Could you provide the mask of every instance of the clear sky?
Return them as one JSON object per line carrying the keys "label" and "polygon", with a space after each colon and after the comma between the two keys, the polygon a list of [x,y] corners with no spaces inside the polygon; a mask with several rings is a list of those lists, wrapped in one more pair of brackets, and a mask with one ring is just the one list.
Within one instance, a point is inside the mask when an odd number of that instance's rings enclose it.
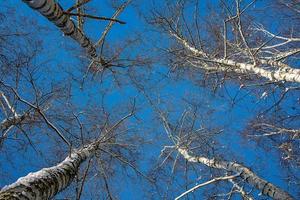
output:
{"label": "clear sky", "polygon": [[[135,98],[137,109],[136,118],[129,120],[128,126],[134,129],[133,133],[143,137],[145,142],[136,148],[141,158],[137,163],[143,173],[148,174],[150,169],[160,162],[159,156],[164,146],[171,144],[165,133],[162,125],[157,118],[157,114],[147,99],[132,82],[128,76],[128,68],[115,68],[116,75],[110,72],[95,75],[89,74],[83,88],[79,87],[89,61],[81,48],[72,40],[65,36],[49,21],[21,1],[13,0],[1,2],[0,12],[6,16],[6,23],[0,25],[3,29],[7,25],[19,31],[31,34],[33,38],[41,41],[42,49],[32,63],[37,66],[35,74],[37,86],[43,91],[50,91],[55,85],[69,87],[71,96],[69,100],[76,112],[95,112],[95,120],[101,120],[98,107],[101,103],[108,113],[112,113],[111,123],[123,117],[128,111],[130,106]],[[192,109],[188,101],[201,102],[197,115],[196,126],[212,129],[216,128],[224,130],[215,140],[220,143],[216,152],[221,152],[224,159],[241,162],[250,167],[261,176],[274,184],[289,190],[293,193],[298,189],[290,189],[282,179],[286,175],[280,163],[278,153],[270,148],[268,152],[264,149],[258,147],[256,143],[245,138],[241,135],[249,121],[264,107],[272,105],[274,101],[271,97],[265,100],[259,98],[260,90],[256,94],[245,90],[241,90],[239,85],[231,82],[227,83],[215,93],[209,88],[198,86],[197,80],[190,78],[188,74],[184,73],[178,78],[176,74],[171,73],[166,63],[161,62],[150,67],[135,68],[140,84],[145,85],[147,94],[163,111],[169,111],[169,120],[174,123],[179,120],[184,111]],[[0,153],[0,187],[13,182],[18,178],[41,168],[50,166],[60,161],[66,154],[68,150],[49,128],[49,135],[45,134],[46,126],[39,126],[30,130],[39,153],[29,147],[22,147],[13,140],[8,140],[5,144],[6,150]],[[145,21],[150,8],[163,2],[161,1],[135,1],[120,15],[119,19],[125,21],[125,25],[115,24],[112,30],[106,39],[107,49],[117,50],[129,37],[140,39],[136,45],[124,52],[123,56],[145,55],[153,58],[161,52],[156,48],[158,44],[164,47],[171,44],[170,40],[156,32]],[[116,165],[117,172],[110,182],[112,189],[120,199],[144,199],[149,191],[148,182],[142,178],[137,178],[133,170],[127,169],[124,173],[120,173],[121,168]],[[101,1],[95,0],[88,4],[86,12],[97,13],[102,16],[110,16],[115,12],[107,1]],[[86,20],[85,33],[94,42],[99,38],[107,22],[92,20]],[[92,171],[85,188],[83,199],[94,199],[101,198],[93,196],[97,190],[93,180],[101,178],[97,171]],[[175,193],[168,194],[167,198],[177,196],[184,191],[180,186],[184,181],[179,179],[185,175],[177,170],[172,187]],[[25,98],[33,102],[34,98],[29,85],[24,85],[20,93]],[[170,183],[166,181],[159,184],[160,190],[167,191]],[[69,126],[67,122],[55,121],[62,131]],[[59,1],[63,8],[68,8],[74,1]],[[255,8],[265,6],[269,1],[258,1]],[[67,106],[64,102],[54,101],[54,107]],[[62,110],[50,110],[48,115],[55,115],[56,112],[63,115]],[[56,198],[63,197],[74,190],[66,190]],[[200,5],[201,14],[205,15],[207,7]],[[276,24],[269,23],[272,30],[276,30]],[[189,173],[190,181],[195,178],[195,174]],[[154,194],[153,199],[160,199],[161,195]],[[216,6],[216,1],[212,1],[210,6]],[[72,135],[65,132],[71,140]],[[170,174],[170,168],[164,169]],[[44,129],[40,135],[39,128]],[[203,188],[196,194],[201,194]],[[231,105],[234,97],[235,104]],[[83,121],[88,120],[82,117]],[[14,80],[9,80],[11,84]]]}

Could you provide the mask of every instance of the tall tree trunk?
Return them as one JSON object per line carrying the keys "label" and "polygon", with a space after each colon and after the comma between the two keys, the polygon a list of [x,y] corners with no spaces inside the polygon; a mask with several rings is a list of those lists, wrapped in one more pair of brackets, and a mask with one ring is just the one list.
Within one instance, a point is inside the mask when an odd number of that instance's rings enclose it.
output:
{"label": "tall tree trunk", "polygon": [[[230,59],[218,58],[207,54],[201,50],[196,48],[189,44],[187,40],[181,36],[177,34],[170,31],[170,34],[177,39],[177,41],[185,47],[189,51],[193,53],[195,57],[207,63],[214,63],[221,64],[227,67],[220,67],[219,70],[224,72],[229,71],[233,71],[237,73],[246,74],[254,74],[261,77],[268,79],[271,81],[283,81],[300,83],[300,69],[293,68],[279,61],[272,60],[258,59],[258,63],[265,65],[270,66],[274,68],[266,69],[262,67],[258,64],[253,64],[242,62],[235,61]],[[198,67],[206,70],[210,70],[210,66],[206,65],[208,66]],[[299,51],[299,48],[294,51]]]}
{"label": "tall tree trunk", "polygon": [[187,161],[196,163],[200,163],[212,168],[221,169],[231,172],[238,173],[240,174],[241,178],[243,178],[246,182],[255,187],[262,192],[262,194],[266,195],[276,200],[291,200],[293,199],[291,195],[281,189],[261,178],[254,173],[248,168],[240,164],[233,162],[222,161],[215,159],[210,159],[205,157],[197,156],[193,156],[189,153],[187,149],[181,148],[178,149],[179,152]]}
{"label": "tall tree trunk", "polygon": [[63,10],[61,6],[53,0],[22,0],[31,7],[39,12],[58,27],[59,27],[64,34],[69,36],[79,43],[82,47],[86,49],[87,53],[92,57],[95,58],[96,56],[96,50],[90,40],[84,35],[82,31],[78,29],[74,23],[70,18]]}
{"label": "tall tree trunk", "polygon": [[95,143],[91,143],[91,144],[85,147],[75,151],[63,161],[57,165],[49,168],[44,168],[34,173],[30,173],[26,176],[18,179],[15,183],[4,187],[0,192],[0,199],[3,200],[12,200],[10,199],[21,200],[27,199],[34,200],[49,199],[68,186],[72,181],[76,174],[81,163],[83,163],[86,159],[90,157],[94,154],[96,147]]}

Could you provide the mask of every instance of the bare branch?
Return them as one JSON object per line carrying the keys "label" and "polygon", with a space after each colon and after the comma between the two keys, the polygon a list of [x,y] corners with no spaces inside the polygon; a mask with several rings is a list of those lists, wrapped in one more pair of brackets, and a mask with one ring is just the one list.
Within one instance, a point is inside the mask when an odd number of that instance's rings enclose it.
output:
{"label": "bare branch", "polygon": [[116,19],[112,18],[103,17],[86,14],[76,13],[63,12],[66,14],[72,16],[77,16],[84,17],[92,19],[101,20],[111,21],[116,22],[122,24],[126,24],[126,22]]}
{"label": "bare branch", "polygon": [[174,199],[177,200],[178,200],[188,194],[192,192],[193,192],[201,187],[202,187],[215,182],[227,180],[233,179],[241,175],[238,174],[236,175],[227,176],[217,177],[212,179],[208,181],[197,185],[183,193]]}

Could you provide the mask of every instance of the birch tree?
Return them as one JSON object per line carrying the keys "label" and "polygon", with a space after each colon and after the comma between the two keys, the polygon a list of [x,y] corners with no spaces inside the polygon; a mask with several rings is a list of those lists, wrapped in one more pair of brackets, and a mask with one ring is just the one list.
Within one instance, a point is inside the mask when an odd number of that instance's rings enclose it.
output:
{"label": "birch tree", "polygon": [[[27,176],[19,178],[16,182],[10,185],[3,187],[0,192],[0,199],[50,199],[56,195],[59,192],[68,187],[78,173],[78,170],[80,166],[85,160],[90,159],[95,155],[96,151],[105,149],[103,145],[108,142],[109,142],[112,136],[106,133],[94,141],[78,149],[73,149],[67,157],[63,161],[56,165],[52,167],[42,169],[36,172],[30,173]],[[111,132],[115,128],[129,116],[128,115],[112,127]]]}
{"label": "birch tree", "polygon": [[[29,158],[34,160],[31,166],[44,165],[58,161],[63,153],[65,160],[53,167],[43,168],[39,172],[31,173],[12,184],[0,190],[0,199],[50,199],[70,185],[75,178],[74,184],[69,190],[74,190],[70,198],[79,199],[86,193],[84,185],[89,182],[89,178],[93,179],[93,185],[101,186],[95,192],[95,199],[101,189],[100,195],[113,199],[117,195],[112,187],[112,178],[129,168],[146,179],[148,178],[137,168],[137,159],[136,144],[142,141],[133,133],[129,125],[124,123],[133,113],[133,106],[124,100],[111,114],[102,101],[90,103],[96,99],[95,93],[87,105],[80,107],[74,100],[70,90],[76,83],[70,81],[73,77],[66,77],[62,82],[50,76],[51,70],[45,72],[37,66],[37,56],[40,56],[41,52],[31,48],[31,45],[21,41],[18,48],[18,34],[12,31],[6,34],[1,32],[0,47],[2,51],[0,56],[1,66],[0,84],[1,148],[1,185],[6,178],[10,179],[9,174],[5,174],[4,168],[15,164],[19,165],[18,155],[21,160],[26,151],[34,151]],[[19,38],[32,37],[29,44],[34,44],[39,37],[24,33]],[[12,42],[3,43],[2,34],[5,39],[13,35]],[[39,157],[45,152],[47,157],[41,156],[47,160],[43,165]],[[17,174],[23,170],[21,165],[12,173]],[[106,92],[101,92],[98,97],[103,99]],[[130,109],[128,116],[120,117]],[[87,169],[82,166],[87,159]],[[19,152],[17,157],[10,151]],[[125,137],[127,131],[132,137]],[[47,67],[47,62],[43,62],[43,66]],[[65,73],[61,68],[60,74]],[[32,56],[26,55],[32,52]],[[48,147],[52,150],[47,151]]]}
{"label": "birch tree", "polygon": [[[154,18],[152,22],[155,25],[161,30],[176,44],[176,48],[169,48],[168,51],[172,56],[175,69],[181,66],[186,66],[199,69],[205,73],[219,73],[223,74],[234,73],[239,75],[234,78],[241,79],[254,76],[265,79],[271,82],[285,82],[300,83],[300,73],[297,64],[289,61],[296,58],[300,51],[298,47],[300,39],[298,35],[291,32],[284,35],[280,34],[276,34],[258,22],[251,22],[251,16],[246,13],[254,6],[256,1],[246,1],[242,3],[239,1],[228,2],[220,1],[219,4],[224,9],[218,10],[214,7],[210,14],[212,17],[208,16],[204,19],[201,18],[199,8],[200,2],[181,1],[176,4],[170,4],[167,9],[169,13],[164,14],[154,10]],[[192,14],[187,14],[188,9],[194,10]],[[230,6],[232,2],[235,6]],[[203,22],[207,23],[206,26]]]}
{"label": "birch tree", "polygon": [[[131,0],[126,1],[118,7],[114,14],[111,18],[91,15],[83,12],[85,4],[89,3],[90,1],[82,0],[84,1],[76,1],[75,4],[68,9],[64,10],[59,3],[53,0],[49,1],[45,0],[37,0],[31,1],[24,0],[23,2],[30,6],[32,9],[37,11],[45,17],[62,31],[64,35],[71,37],[74,40],[83,48],[85,49],[87,53],[90,58],[90,63],[88,67],[87,72],[91,69],[95,71],[103,71],[107,68],[115,66],[116,65],[121,67],[124,63],[118,63],[119,58],[120,54],[119,52],[114,53],[110,58],[105,58],[103,55],[103,51],[105,39],[114,24],[114,23],[125,24],[125,22],[117,19],[117,18],[128,5],[130,4]],[[86,19],[99,20],[110,21],[101,35],[97,42],[93,42],[88,38],[84,32],[84,22]],[[73,16],[77,16],[78,24],[77,24],[70,18]],[[96,49],[100,47],[100,51],[97,55]],[[71,12],[76,9],[77,13]]]}
{"label": "birch tree", "polygon": [[[5,55],[0,54],[1,67],[0,72],[0,126],[2,147],[0,159],[5,161],[0,173],[5,179],[7,171],[14,174],[7,178],[10,182],[0,190],[0,199],[50,199],[62,197],[79,200],[85,198],[102,199],[117,199],[117,193],[120,188],[137,194],[137,198],[149,190],[152,198],[177,199],[188,198],[201,199],[210,198],[277,199],[295,199],[297,194],[297,175],[282,180],[287,170],[276,163],[271,163],[269,158],[265,160],[266,165],[253,160],[253,155],[246,154],[248,149],[239,149],[230,146],[232,141],[224,135],[229,131],[218,128],[226,120],[231,120],[223,112],[217,113],[217,118],[209,120],[213,109],[233,109],[229,105],[218,102],[209,102],[210,110],[199,106],[208,103],[202,99],[194,98],[195,93],[205,96],[211,95],[207,90],[198,91],[193,87],[187,86],[188,80],[178,87],[170,77],[170,73],[156,65],[151,68],[144,67],[154,62],[138,56],[144,47],[131,48],[141,40],[155,39],[167,53],[159,55],[171,68],[171,72],[185,70],[189,73],[215,83],[220,88],[226,80],[241,90],[254,86],[258,94],[254,99],[260,102],[273,95],[279,97],[278,101],[263,110],[251,128],[256,128],[251,137],[269,138],[275,143],[274,147],[281,149],[287,154],[286,159],[295,158],[299,155],[297,147],[299,136],[297,120],[299,116],[297,109],[291,109],[297,104],[283,101],[294,95],[293,102],[298,101],[300,76],[298,67],[299,43],[298,27],[292,25],[294,20],[286,24],[289,28],[281,27],[278,34],[261,16],[256,18],[255,1],[220,1],[220,6],[212,5],[203,16],[199,5],[202,1],[193,0],[181,1],[157,1],[157,9],[152,11],[153,19],[146,19],[159,30],[159,35],[144,35],[123,41],[115,41],[118,46],[110,46],[107,36],[115,23],[124,24],[119,17],[131,0],[118,3],[111,18],[94,15],[89,6],[90,0],[74,0],[71,7],[64,9],[62,1],[48,0],[22,0],[29,8],[49,20],[45,23],[47,27],[53,25],[66,36],[71,38],[86,51],[88,59],[84,64],[85,73],[78,72],[72,62],[64,62],[64,58],[60,58],[61,65],[72,65],[67,72],[62,70],[60,65],[50,67],[48,72],[33,65],[32,58],[40,54],[37,50],[29,59],[20,57],[14,63]],[[103,20],[108,21],[98,40],[92,37],[91,29],[86,30],[86,20]],[[153,171],[146,175],[138,167],[141,162],[143,169],[148,170],[154,164],[153,160],[144,161],[151,156],[158,156],[160,148],[159,162]],[[88,77],[88,72],[101,73],[101,79],[104,71],[111,72],[112,76],[99,82]],[[23,162],[29,167],[35,167],[35,171],[23,176],[14,182],[11,178],[22,173]],[[136,188],[128,188],[133,184],[132,177],[134,173],[143,178],[148,183],[137,184]],[[275,2],[292,12],[297,13],[297,7],[292,4],[280,1]],[[173,122],[186,104],[190,105],[177,122]],[[19,50],[13,42],[8,55],[17,56],[15,49]],[[243,148],[243,140],[236,131],[236,142],[241,142],[239,148]],[[292,112],[292,123],[283,121],[281,116],[290,117]],[[266,158],[269,152],[265,151],[255,156]],[[28,166],[27,158],[22,156],[26,153],[33,162]],[[275,165],[274,174],[264,173],[272,170],[269,165]],[[145,143],[154,145],[145,149],[140,149]],[[176,98],[164,97],[166,93],[172,93]],[[282,105],[285,113],[277,113]],[[18,153],[19,157],[10,153],[11,149]],[[149,57],[157,52],[148,50]],[[263,142],[266,147],[273,148],[269,143]],[[23,145],[17,143],[27,137]],[[241,103],[249,104],[254,102],[246,100]],[[123,73],[122,68],[128,68],[128,72]],[[7,170],[14,163],[17,167]],[[48,58],[48,52],[40,56]],[[182,87],[185,93],[179,97]],[[0,33],[0,51],[1,47],[2,32]],[[273,115],[274,121],[267,119]],[[23,146],[31,146],[30,151]],[[49,72],[53,67],[54,75]],[[69,72],[76,71],[76,76]],[[163,86],[168,85],[167,92]],[[55,42],[52,46],[59,47]],[[156,119],[160,121],[157,126]]]}
{"label": "birch tree", "polygon": [[1,189],[0,194],[0,199],[49,199],[69,185],[74,178],[76,174],[81,163],[94,154],[97,144],[98,143],[93,143],[81,149],[75,150],[63,161],[57,165],[49,168],[44,168],[37,172],[31,173],[26,176],[19,179],[16,182]]}
{"label": "birch tree", "polygon": [[[272,147],[280,151],[283,164],[291,161],[291,169],[298,166],[296,157],[299,151],[298,145],[299,119],[298,99],[299,93],[299,46],[300,42],[298,33],[299,25],[297,10],[294,1],[264,1],[262,5],[255,1],[219,1],[215,2],[185,1],[169,2],[161,5],[163,11],[157,6],[149,19],[149,23],[155,27],[171,43],[159,46],[166,52],[163,62],[170,66],[170,71],[183,76],[187,74],[188,78],[194,79],[196,84],[209,87],[223,95],[228,95],[232,105],[235,105],[236,98],[241,91],[246,91],[245,96],[251,96],[257,99],[257,104],[262,104],[253,119],[248,125],[244,132],[247,138],[257,141],[259,145],[266,149]],[[235,96],[230,96],[228,90],[237,87]],[[275,22],[279,25],[274,28]],[[241,105],[245,107],[247,103]],[[264,14],[260,15],[262,10]]]}
{"label": "birch tree", "polygon": [[[215,138],[220,133],[219,131],[207,130],[201,126],[200,128],[186,127],[187,126],[196,124],[189,115],[191,115],[189,110],[182,114],[182,119],[178,121],[181,123],[174,126],[165,116],[162,111],[159,111],[159,115],[167,135],[172,143],[171,145],[166,145],[162,150],[161,156],[163,160],[160,165],[166,165],[168,159],[173,163],[172,172],[176,171],[176,165],[180,165],[180,159],[183,158],[186,162],[185,171],[189,171],[188,163],[205,166],[213,178],[204,182],[196,183],[194,187],[187,189],[174,199],[180,199],[191,193],[201,189],[201,188],[213,183],[224,181],[232,185],[232,189],[228,192],[214,194],[217,196],[229,196],[230,199],[234,192],[240,194],[243,199],[257,199],[252,197],[254,194],[246,191],[247,186],[244,184],[248,184],[259,191],[260,194],[268,196],[273,199],[295,199],[290,194],[259,176],[249,168],[240,163],[233,161],[228,161],[224,160],[225,155],[213,155],[217,153],[213,152],[223,152],[218,150],[220,146]],[[219,170],[219,174],[225,174],[222,176],[214,177],[214,169]],[[176,157],[172,159],[172,154],[176,154]],[[201,155],[196,155],[192,152],[197,152]],[[208,154],[213,154],[210,158]],[[213,150],[205,150],[207,149],[215,149]],[[202,171],[202,176],[205,174]]]}
{"label": "birch tree", "polygon": [[[0,199],[50,199],[67,187],[71,184],[76,176],[78,179],[80,165],[86,160],[89,160],[88,167],[92,158],[99,161],[98,167],[103,167],[101,163],[106,161],[111,171],[113,167],[108,164],[112,159],[116,160],[126,167],[126,166],[134,170],[138,174],[146,179],[148,178],[140,171],[136,167],[130,160],[136,159],[134,158],[128,159],[121,154],[127,152],[126,142],[118,139],[118,130],[128,118],[132,116],[134,111],[132,110],[130,113],[122,118],[113,125],[109,126],[108,122],[104,122],[105,126],[102,133],[95,139],[91,142],[86,142],[83,131],[85,126],[76,115],[74,115],[80,124],[81,129],[81,146],[77,149],[71,149],[69,154],[63,161],[52,167],[42,169],[36,172],[29,173],[28,175],[20,178],[14,183],[2,188],[0,192]],[[76,198],[79,199],[83,190],[83,187],[88,170],[87,168],[80,187],[76,189]],[[104,179],[107,187],[107,182],[108,177],[106,177],[109,172],[103,172],[105,175]],[[49,121],[47,121],[52,124],[52,129],[57,129],[58,133],[62,133]],[[110,194],[109,188],[107,188],[109,196],[113,199],[113,194]],[[65,137],[62,138],[70,145]],[[138,142],[138,138],[136,138],[136,142]],[[90,166],[89,168],[94,168],[95,167]],[[130,155],[130,148],[128,148],[129,152]],[[106,156],[101,154],[108,154]],[[122,146],[125,146],[124,150]],[[103,160],[107,158],[107,161]]]}
{"label": "birch tree", "polygon": [[64,34],[71,37],[83,47],[91,57],[95,57],[96,55],[96,51],[91,42],[83,33],[80,29],[78,29],[74,22],[69,18],[71,17],[67,15],[59,4],[53,0],[49,1],[43,0],[37,0],[31,1],[24,0],[24,3],[28,4],[32,9],[36,10],[46,17],[49,21],[51,21],[58,27],[59,27]]}

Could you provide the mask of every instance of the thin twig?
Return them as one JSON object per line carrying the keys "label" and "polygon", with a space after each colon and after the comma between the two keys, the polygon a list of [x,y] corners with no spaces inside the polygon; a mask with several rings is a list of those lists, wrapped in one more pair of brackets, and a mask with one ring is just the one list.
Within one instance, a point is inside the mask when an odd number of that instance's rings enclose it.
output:
{"label": "thin twig", "polygon": [[88,171],[89,170],[92,158],[90,158],[88,162],[87,166],[84,172],[81,184],[79,190],[77,194],[76,200],[80,200],[84,185],[87,175]]}
{"label": "thin twig", "polygon": [[[99,40],[96,42],[95,47],[96,47],[100,46],[103,42],[107,34],[110,30],[115,22],[111,20],[103,32]],[[114,14],[111,18],[112,19],[116,19],[132,0],[128,0],[128,1],[121,5]]]}
{"label": "thin twig", "polygon": [[215,182],[225,180],[233,179],[241,175],[239,174],[235,174],[237,175],[225,176],[221,177],[217,177],[201,184],[199,184],[188,190],[177,197],[174,199],[177,200],[181,198],[189,193],[193,192],[199,188]]}
{"label": "thin twig", "polygon": [[70,12],[75,9],[80,7],[85,4],[91,1],[92,0],[83,0],[82,2],[75,5],[66,10],[66,12]]}
{"label": "thin twig", "polygon": [[126,24],[126,22],[113,18],[104,17],[100,16],[96,16],[87,14],[77,13],[63,12],[66,14],[72,16],[77,16],[84,17],[92,19],[101,20],[111,21],[116,22],[122,24]]}

